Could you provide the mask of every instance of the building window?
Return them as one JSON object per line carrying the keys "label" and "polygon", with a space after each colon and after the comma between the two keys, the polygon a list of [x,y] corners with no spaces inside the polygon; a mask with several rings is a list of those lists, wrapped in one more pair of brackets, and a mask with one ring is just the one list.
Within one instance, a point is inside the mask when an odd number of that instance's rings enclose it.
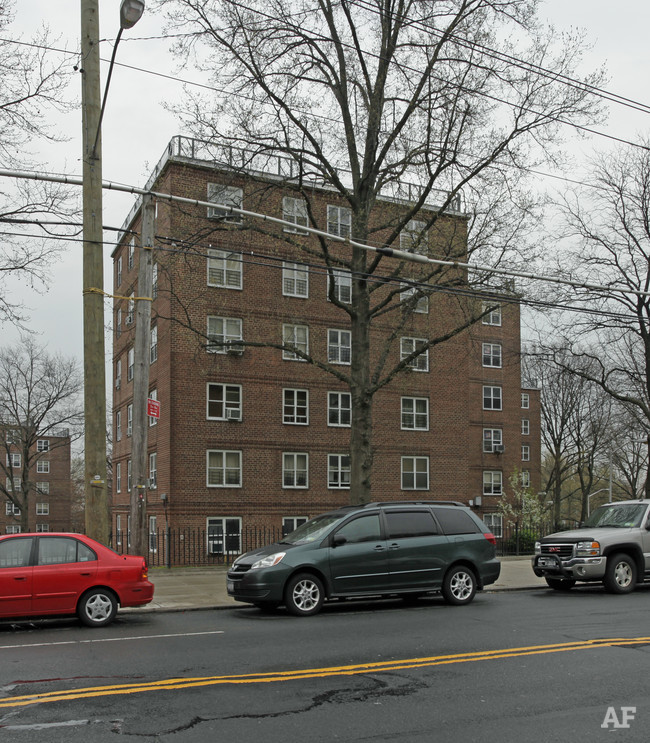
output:
{"label": "building window", "polygon": [[332,205],[327,205],[327,232],[331,234],[343,237],[349,237],[351,233],[351,211],[349,208]]}
{"label": "building window", "polygon": [[501,428],[483,428],[483,452],[488,453],[499,453],[503,452],[503,434]]}
{"label": "building window", "polygon": [[286,360],[291,360],[306,361],[296,352],[301,352],[305,354],[309,354],[309,330],[308,326],[298,325],[283,324],[282,329],[284,346],[291,347],[283,349],[282,358]]}
{"label": "building window", "polygon": [[132,460],[129,459],[127,462],[127,491],[130,493],[132,489]]}
{"label": "building window", "polygon": [[118,308],[116,311],[115,330],[117,339],[121,336],[122,330],[122,309]]}
{"label": "building window", "polygon": [[429,359],[428,340],[408,337],[402,337],[401,342],[400,351],[402,360],[406,358],[416,351],[422,351],[408,362],[407,367],[415,371],[428,372],[429,368]]}
{"label": "building window", "polygon": [[426,222],[413,219],[409,221],[400,234],[400,249],[425,255],[428,253],[428,234],[426,228]]}
{"label": "building window", "polygon": [[49,503],[43,502],[39,502],[41,503],[36,503],[36,515],[39,516],[45,515],[49,515]]}
{"label": "building window", "polygon": [[131,437],[133,429],[133,404],[127,404],[127,437]]}
{"label": "building window", "polygon": [[40,439],[38,440],[37,441],[37,452],[46,452],[50,450],[50,443],[48,439]]}
{"label": "building window", "polygon": [[[424,314],[428,314],[429,310],[429,298],[427,294],[423,293],[421,289],[403,284],[404,288],[400,294],[400,301],[404,302],[408,302],[410,301],[413,306],[413,312]],[[412,299],[417,295],[418,295],[417,299]]]}
{"label": "building window", "polygon": [[21,453],[10,453],[6,455],[6,466],[9,468],[21,468]]}
{"label": "building window", "polygon": [[5,512],[7,516],[21,516],[21,509],[11,502],[6,502],[6,507]]}
{"label": "building window", "polygon": [[47,460],[37,460],[37,473],[46,474],[50,472],[50,462]]}
{"label": "building window", "polygon": [[207,255],[207,282],[208,286],[233,289],[242,289],[243,283],[243,266],[241,257],[241,253],[219,250],[209,249]]}
{"label": "building window", "polygon": [[428,490],[429,486],[429,458],[425,456],[416,457],[410,456],[404,456],[401,460],[401,465],[402,469],[401,476],[401,486],[403,490]]}
{"label": "building window", "polygon": [[121,463],[117,463],[116,466],[116,491],[117,493],[121,493]]}
{"label": "building window", "polygon": [[158,263],[154,262],[152,266],[152,299],[156,299],[158,294]]}
{"label": "building window", "polygon": [[239,554],[241,551],[241,519],[237,517],[208,517],[206,522],[207,528],[207,550],[209,554]]}
{"label": "building window", "polygon": [[116,263],[116,287],[119,287],[121,285],[122,281],[123,265],[122,256],[118,256]]}
{"label": "building window", "polygon": [[127,301],[127,313],[125,319],[125,324],[128,325],[133,324],[134,320],[134,316],[135,302],[134,295],[135,294],[131,293]]}
{"label": "building window", "polygon": [[132,381],[134,374],[134,348],[129,348],[127,356],[127,381]]}
{"label": "building window", "polygon": [[350,459],[349,455],[339,454],[328,454],[328,488],[333,489],[349,489],[350,485]]}
{"label": "building window", "polygon": [[304,230],[299,227],[308,227],[308,219],[307,204],[305,200],[293,197],[285,196],[283,199],[283,220],[292,223],[297,227],[284,227],[285,232],[297,234],[309,234]]}
{"label": "building window", "polygon": [[135,238],[131,238],[131,239],[127,247],[127,260],[128,270],[133,269],[134,265],[135,242]]}
{"label": "building window", "polygon": [[282,277],[282,292],[284,296],[289,296],[303,298],[307,298],[309,294],[309,275],[307,269],[302,265],[297,263],[283,262]]}
{"label": "building window", "polygon": [[289,534],[307,521],[307,517],[283,517],[282,522],[282,535],[285,536]]}
{"label": "building window", "polygon": [[117,410],[115,417],[115,440],[119,442],[122,438],[122,414],[121,410]]}
{"label": "building window", "polygon": [[241,487],[241,451],[211,450],[207,450],[207,487]]}
{"label": "building window", "polygon": [[499,386],[484,385],[483,388],[483,409],[488,410],[502,410],[502,388]]}
{"label": "building window", "polygon": [[37,481],[36,484],[37,491],[41,494],[45,495],[50,493],[50,485],[49,481]]}
{"label": "building window", "polygon": [[524,409],[529,409],[530,405],[530,397],[529,393],[522,393],[521,396],[521,408]]}
{"label": "building window", "polygon": [[530,423],[529,419],[522,419],[521,422],[521,431],[522,435],[530,435]]}
{"label": "building window", "polygon": [[351,304],[352,285],[351,272],[338,269],[332,269],[328,276],[328,280],[330,289],[328,292],[328,301],[331,301],[330,296],[332,292],[334,297],[340,302],[346,304]]}
{"label": "building window", "polygon": [[345,392],[328,392],[328,426],[343,427],[349,427],[351,424],[351,393]]}
{"label": "building window", "polygon": [[115,389],[121,389],[122,368],[121,359],[116,360],[115,381]]}
{"label": "building window", "polygon": [[149,516],[149,552],[157,552],[157,516]]}
{"label": "building window", "polygon": [[21,533],[21,526],[19,525],[8,525],[4,528],[6,528],[6,534],[17,534]]}
{"label": "building window", "polygon": [[490,302],[483,302],[482,308],[482,312],[487,314],[483,314],[482,323],[483,325],[498,326],[502,326],[502,321],[501,306]]}
{"label": "building window", "polygon": [[36,526],[36,533],[45,533],[49,532],[49,525],[46,523],[37,523]]}
{"label": "building window", "polygon": [[489,367],[502,368],[502,348],[501,344],[493,343],[482,343],[482,365],[485,367]]}
{"label": "building window", "polygon": [[213,183],[208,183],[207,188],[207,200],[221,205],[227,208],[213,207],[211,206],[207,208],[207,217],[211,219],[219,219],[224,222],[234,224],[242,224],[242,218],[240,214],[229,211],[228,207],[233,207],[237,209],[243,209],[243,192],[241,188]]}
{"label": "building window", "polygon": [[428,430],[429,426],[429,402],[427,398],[401,397],[401,428],[405,430]]}
{"label": "building window", "polygon": [[346,330],[328,329],[328,361],[332,363],[349,365],[351,362],[351,332]]}
{"label": "building window", "polygon": [[241,411],[242,389],[240,385],[231,385],[215,383],[207,383],[207,419],[212,420],[241,420]]}
{"label": "building window", "polygon": [[157,333],[157,325],[153,325],[151,328],[150,337],[150,365],[157,361],[157,340],[158,342]]}
{"label": "building window", "polygon": [[[154,416],[149,416],[149,426],[151,427],[157,425],[159,419]],[[156,401],[158,400],[157,393],[157,389],[152,389],[149,394],[149,398]]]}
{"label": "building window", "polygon": [[529,488],[531,483],[530,480],[530,472],[527,470],[523,470],[521,473],[521,484],[523,488]]}
{"label": "building window", "polygon": [[207,330],[208,340],[207,351],[213,353],[241,352],[244,348],[237,342],[242,340],[242,320],[238,318],[230,318],[213,316],[209,316]]}
{"label": "building window", "polygon": [[283,488],[308,488],[308,453],[297,453],[285,452],[283,455]]}
{"label": "building window", "polygon": [[309,400],[308,391],[303,389],[283,389],[283,423],[297,425],[307,425],[309,421],[308,414],[309,414],[308,407]]}
{"label": "building window", "polygon": [[488,496],[502,496],[502,471],[483,471],[483,495]]}
{"label": "building window", "polygon": [[149,489],[157,489],[157,452],[153,452],[149,454]]}
{"label": "building window", "polygon": [[522,461],[530,461],[530,446],[528,445],[522,445],[521,450],[521,457]]}
{"label": "building window", "polygon": [[500,514],[485,514],[481,517],[491,533],[497,538],[503,538],[503,516]]}
{"label": "building window", "polygon": [[122,540],[121,519],[121,515],[117,513],[116,518],[116,542],[118,546],[122,544]]}

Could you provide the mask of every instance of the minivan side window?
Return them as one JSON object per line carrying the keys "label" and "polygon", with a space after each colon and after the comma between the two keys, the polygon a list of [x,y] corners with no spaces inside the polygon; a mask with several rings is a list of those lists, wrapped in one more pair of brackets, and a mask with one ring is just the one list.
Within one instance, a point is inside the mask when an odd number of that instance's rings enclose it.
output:
{"label": "minivan side window", "polygon": [[433,535],[437,534],[438,530],[431,514],[427,509],[420,511],[386,511],[385,515],[388,526],[388,538],[401,538]]}
{"label": "minivan side window", "polygon": [[477,533],[480,531],[479,527],[469,514],[459,509],[448,509],[440,508],[434,510],[436,517],[440,523],[445,534],[450,535]]}
{"label": "minivan side window", "polygon": [[379,514],[362,516],[349,522],[344,525],[336,532],[336,536],[346,537],[347,543],[356,543],[370,541],[375,541],[381,539],[381,532]]}

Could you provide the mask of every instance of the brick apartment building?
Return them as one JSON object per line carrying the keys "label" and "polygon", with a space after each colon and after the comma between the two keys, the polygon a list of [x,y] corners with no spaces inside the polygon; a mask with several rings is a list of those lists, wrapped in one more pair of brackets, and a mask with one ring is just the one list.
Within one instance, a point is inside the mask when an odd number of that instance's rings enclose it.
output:
{"label": "brick apartment building", "polygon": [[[229,204],[291,222],[296,227],[262,223],[211,207],[156,200],[154,278],[150,359],[150,397],[160,401],[160,419],[148,418],[149,473],[147,504],[152,536],[167,527],[205,530],[204,550],[217,553],[224,551],[223,533],[231,535],[225,548],[236,551],[246,545],[245,530],[266,527],[289,529],[316,514],[349,502],[350,392],[341,380],[281,347],[284,340],[335,369],[349,367],[351,349],[348,315],[328,298],[330,289],[341,302],[348,302],[351,289],[350,275],[336,269],[332,281],[313,241],[299,229],[308,223],[304,198],[281,177],[282,161],[236,169],[207,155],[196,140],[175,137],[149,180],[148,189],[189,199]],[[410,306],[408,320],[388,350],[388,362],[404,358],[423,340],[456,325],[468,303],[494,308],[468,329],[419,357],[374,396],[372,500],[417,499],[455,499],[471,504],[499,535],[502,523],[496,509],[514,471],[536,493],[540,485],[540,413],[538,389],[521,389],[519,306],[514,295],[470,296],[465,282],[464,300],[452,292],[434,292],[407,306],[413,287],[404,284],[391,302],[396,312]],[[113,528],[119,542],[129,530],[134,351],[134,298],[138,295],[137,283],[141,210],[138,202],[127,219],[114,256]],[[414,220],[400,239],[402,246],[422,241],[430,251],[463,258],[466,248],[466,217],[459,211],[451,211],[439,220],[436,234],[423,234]],[[349,234],[349,213],[331,192],[314,186],[309,196],[311,213],[329,233]],[[389,311],[371,327],[371,356],[376,364],[394,327]],[[404,209],[404,201],[389,196],[377,206],[378,220]],[[375,294],[380,299],[395,289],[396,280],[388,280]],[[417,282],[419,268],[412,266],[407,275]],[[350,248],[331,246],[334,258]]]}
{"label": "brick apartment building", "polygon": [[[31,486],[27,503],[27,530],[41,532],[72,530],[71,440],[67,430],[63,430],[54,435],[39,437],[28,453],[27,479]],[[22,509],[6,496],[6,492],[16,492],[23,503],[25,454],[20,443],[20,435],[15,436],[10,428],[3,432],[4,446],[2,466],[4,481],[4,505],[0,507],[0,533],[18,533],[24,530]]]}

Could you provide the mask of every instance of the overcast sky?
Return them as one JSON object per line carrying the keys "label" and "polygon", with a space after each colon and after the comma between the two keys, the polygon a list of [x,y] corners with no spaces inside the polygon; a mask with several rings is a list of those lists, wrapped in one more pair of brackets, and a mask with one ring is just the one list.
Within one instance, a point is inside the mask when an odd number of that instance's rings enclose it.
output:
{"label": "overcast sky", "polygon": [[[162,108],[161,101],[179,98],[182,91],[181,83],[122,66],[114,69],[103,126],[103,179],[142,187],[172,136],[182,133],[173,116]],[[605,64],[609,73],[608,90],[622,96],[650,104],[650,46],[646,40],[650,23],[650,2],[643,0],[544,0],[541,14],[561,32],[572,27],[584,28],[594,47],[585,61],[585,71]],[[26,303],[32,308],[30,327],[38,331],[50,350],[82,359],[81,244],[72,244],[59,264],[53,269],[50,291],[41,297],[21,288]],[[13,32],[29,37],[42,22],[49,27],[61,46],[74,51],[79,50],[80,0],[19,0]],[[159,20],[150,12],[132,29],[124,32],[117,56],[121,64],[169,75],[177,74],[176,62],[168,51],[166,42],[149,38],[160,34]],[[39,154],[46,170],[80,176],[81,172],[81,117],[79,108],[59,121],[68,138],[67,142],[49,146]],[[634,142],[650,129],[648,116],[621,106],[611,107],[609,119],[599,130]],[[133,203],[132,197],[104,191],[104,225],[120,226]],[[119,26],[119,0],[100,0],[100,31],[102,38],[115,39]],[[577,155],[608,146],[607,139],[593,138],[575,146]],[[106,246],[105,291],[112,290],[111,245]],[[13,342],[17,336],[9,329],[3,327],[3,343]],[[113,47],[106,43],[102,48],[102,59],[109,59]],[[73,81],[74,93],[79,96],[81,81]],[[198,81],[196,73],[184,72],[183,76]],[[78,60],[70,57],[71,67]]]}

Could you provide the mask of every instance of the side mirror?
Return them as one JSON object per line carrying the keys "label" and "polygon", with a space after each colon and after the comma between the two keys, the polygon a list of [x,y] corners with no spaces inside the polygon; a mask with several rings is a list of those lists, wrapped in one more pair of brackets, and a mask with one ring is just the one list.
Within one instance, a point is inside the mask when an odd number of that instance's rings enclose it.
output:
{"label": "side mirror", "polygon": [[347,543],[347,539],[345,536],[336,534],[333,538],[332,541],[332,547],[340,546],[346,543]]}

